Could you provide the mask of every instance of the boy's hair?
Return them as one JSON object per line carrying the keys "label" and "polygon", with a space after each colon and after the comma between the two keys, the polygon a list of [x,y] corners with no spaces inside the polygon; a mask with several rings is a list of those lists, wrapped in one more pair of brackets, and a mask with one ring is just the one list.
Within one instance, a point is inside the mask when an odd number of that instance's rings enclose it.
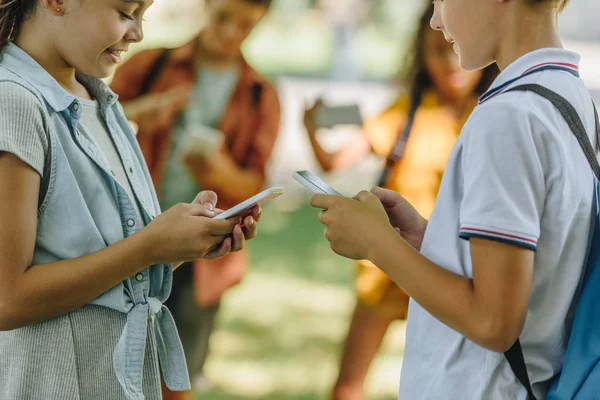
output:
{"label": "boy's hair", "polygon": [[20,28],[24,20],[31,14],[34,9],[36,4],[36,0],[0,0],[0,50],[9,41],[17,37]]}
{"label": "boy's hair", "polygon": [[561,11],[566,7],[570,0],[528,0],[529,2],[534,4],[536,5],[546,3],[553,6],[554,7],[559,11]]}

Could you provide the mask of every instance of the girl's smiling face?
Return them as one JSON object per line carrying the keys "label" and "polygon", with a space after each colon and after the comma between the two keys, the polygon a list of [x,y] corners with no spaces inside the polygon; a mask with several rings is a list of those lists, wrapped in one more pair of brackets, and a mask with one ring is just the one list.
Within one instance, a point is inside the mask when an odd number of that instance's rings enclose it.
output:
{"label": "girl's smiling face", "polygon": [[64,12],[60,21],[52,30],[55,47],[58,53],[69,66],[87,75],[103,78],[110,76],[117,64],[121,62],[121,54],[127,51],[130,44],[140,42],[143,38],[142,22],[144,13],[151,4],[153,0],[65,0],[64,5]]}

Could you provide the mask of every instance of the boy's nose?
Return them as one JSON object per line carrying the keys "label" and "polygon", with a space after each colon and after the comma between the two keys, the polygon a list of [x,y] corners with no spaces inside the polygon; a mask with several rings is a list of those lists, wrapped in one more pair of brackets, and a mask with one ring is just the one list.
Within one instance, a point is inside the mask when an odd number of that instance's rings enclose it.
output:
{"label": "boy's nose", "polygon": [[439,7],[440,9],[439,2],[435,2],[434,7],[434,12],[432,17],[430,21],[430,24],[431,28],[437,31],[441,31],[443,30],[443,26],[442,22]]}

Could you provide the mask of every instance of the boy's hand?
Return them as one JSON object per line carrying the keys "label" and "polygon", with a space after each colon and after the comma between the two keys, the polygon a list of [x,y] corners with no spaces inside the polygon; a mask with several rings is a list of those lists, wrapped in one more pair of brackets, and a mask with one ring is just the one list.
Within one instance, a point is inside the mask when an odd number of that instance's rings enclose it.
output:
{"label": "boy's hand", "polygon": [[378,198],[368,192],[364,191],[352,199],[343,197],[318,194],[312,197],[310,202],[313,207],[324,209],[319,214],[319,221],[326,226],[325,235],[331,245],[332,250],[338,254],[348,258],[357,260],[370,259],[370,255],[378,246],[378,240],[382,235],[395,234],[394,229],[390,224],[386,212]]}
{"label": "boy's hand", "polygon": [[371,189],[371,193],[379,199],[385,210],[393,227],[395,227],[402,237],[412,246],[417,250],[421,250],[420,249],[427,225],[427,221],[422,217],[410,203],[396,192],[378,187]]}

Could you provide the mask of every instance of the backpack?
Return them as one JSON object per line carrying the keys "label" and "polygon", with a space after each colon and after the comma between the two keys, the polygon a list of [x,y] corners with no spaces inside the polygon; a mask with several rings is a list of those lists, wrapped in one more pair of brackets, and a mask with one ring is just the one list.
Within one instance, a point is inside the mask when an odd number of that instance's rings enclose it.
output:
{"label": "backpack", "polygon": [[[506,91],[527,91],[535,93],[549,100],[560,112],[575,135],[595,175],[595,197],[591,231],[582,284],[581,294],[576,307],[575,316],[569,339],[562,371],[554,380],[546,400],[585,400],[600,399],[600,216],[599,212],[600,190],[600,167],[595,150],[590,141],[583,124],[576,110],[565,98],[542,86],[533,84],[524,84]],[[530,383],[519,340],[504,354],[518,379],[527,391],[529,400],[536,400]],[[595,105],[596,131],[600,146],[600,125]]]}

